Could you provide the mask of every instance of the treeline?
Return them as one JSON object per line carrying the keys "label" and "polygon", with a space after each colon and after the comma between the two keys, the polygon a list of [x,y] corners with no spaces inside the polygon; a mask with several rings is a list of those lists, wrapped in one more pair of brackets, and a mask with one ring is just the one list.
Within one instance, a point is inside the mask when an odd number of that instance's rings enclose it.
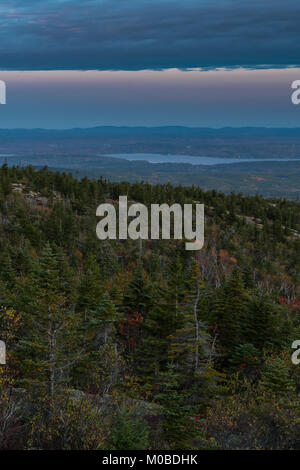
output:
{"label": "treeline", "polygon": [[[77,179],[69,174],[4,165],[0,172],[0,337],[7,345],[7,366],[0,366],[0,449],[210,449],[215,448],[300,449],[299,407],[300,367],[291,362],[291,343],[300,337],[300,203],[285,200],[248,197],[238,194],[225,195],[214,191],[203,192],[200,188],[140,183],[114,183],[104,180]],[[186,252],[184,241],[99,241],[96,237],[96,207],[106,200],[116,204],[120,195],[127,195],[129,200],[144,203],[189,203],[197,201],[205,204],[206,222],[205,247],[199,252]]]}

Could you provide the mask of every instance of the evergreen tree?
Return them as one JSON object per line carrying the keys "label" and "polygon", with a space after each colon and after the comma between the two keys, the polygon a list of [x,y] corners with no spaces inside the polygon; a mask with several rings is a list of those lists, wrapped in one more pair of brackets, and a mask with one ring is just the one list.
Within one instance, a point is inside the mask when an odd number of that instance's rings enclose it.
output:
{"label": "evergreen tree", "polygon": [[58,262],[48,242],[40,255],[36,271],[33,278],[33,283],[35,295],[24,308],[23,313],[26,331],[26,336],[20,342],[20,353],[24,359],[22,368],[26,384],[44,389],[44,384],[47,384],[47,389],[43,391],[48,395],[50,408],[54,401],[59,384],[67,383],[71,365],[77,360],[80,354],[77,348],[76,329],[78,325],[78,319],[74,311],[74,306],[61,290]]}
{"label": "evergreen tree", "polygon": [[239,271],[235,270],[225,285],[226,286],[220,288],[216,300],[213,305],[213,318],[216,323],[219,335],[219,341],[224,351],[225,357],[229,355],[233,348],[239,344],[243,339],[243,330],[247,320],[248,308],[248,295],[244,288],[244,285]]}
{"label": "evergreen tree", "polygon": [[148,448],[149,442],[149,430],[147,424],[140,418],[133,417],[129,410],[123,405],[117,410],[116,419],[107,439],[107,443],[106,447],[110,450],[143,450]]}
{"label": "evergreen tree", "polygon": [[249,305],[249,312],[245,324],[244,334],[246,339],[261,351],[264,349],[269,348],[278,344],[278,339],[276,331],[279,326],[278,312],[268,299],[261,297],[252,299]]}
{"label": "evergreen tree", "polygon": [[279,357],[275,357],[267,360],[263,370],[261,379],[259,385],[259,391],[262,395],[265,394],[269,398],[275,397],[276,398],[285,397],[291,394],[295,393],[295,385],[290,375],[290,371],[287,365],[284,360]]}
{"label": "evergreen tree", "polygon": [[99,303],[103,294],[103,286],[99,266],[96,260],[94,255],[90,254],[88,257],[84,267],[84,271],[81,280],[79,288],[78,297],[78,308],[84,312],[84,319],[87,320],[91,311],[95,309]]}

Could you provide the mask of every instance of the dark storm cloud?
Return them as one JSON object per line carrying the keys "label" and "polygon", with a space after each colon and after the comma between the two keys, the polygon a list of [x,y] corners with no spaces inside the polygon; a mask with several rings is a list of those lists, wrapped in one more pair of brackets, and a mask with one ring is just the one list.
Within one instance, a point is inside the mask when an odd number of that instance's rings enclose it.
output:
{"label": "dark storm cloud", "polygon": [[270,65],[277,66],[296,65],[300,63],[298,47],[300,43],[300,2],[296,0],[249,1],[245,0],[159,0],[82,0],[4,0],[0,7],[0,68],[5,69],[133,69],[153,68],[226,67],[246,66],[251,67]]}

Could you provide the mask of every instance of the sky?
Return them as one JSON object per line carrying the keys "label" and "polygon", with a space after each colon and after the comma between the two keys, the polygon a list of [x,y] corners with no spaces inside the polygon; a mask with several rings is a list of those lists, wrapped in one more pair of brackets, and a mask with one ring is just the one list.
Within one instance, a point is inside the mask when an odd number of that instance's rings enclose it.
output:
{"label": "sky", "polygon": [[87,127],[99,125],[180,125],[214,127],[251,125],[274,127],[299,127],[300,107],[291,104],[291,82],[300,78],[300,2],[296,0],[196,0],[84,0],[2,0],[0,7],[0,79],[5,81],[7,86],[7,105],[0,105],[0,127],[44,127],[51,128]]}
{"label": "sky", "polygon": [[0,67],[17,69],[109,69],[122,70],[147,68],[218,67],[270,65],[299,65],[300,4],[297,0],[104,0],[2,0],[0,8]]}
{"label": "sky", "polygon": [[3,71],[0,76],[7,84],[7,105],[0,105],[0,127],[34,127],[57,128],[88,127],[99,125],[153,126],[182,125],[195,127],[252,126],[281,127],[300,127],[300,106],[293,105],[291,99],[291,83],[296,79],[300,79],[300,68],[286,69],[250,70],[245,69],[204,71],[198,70],[183,71],[178,69],[133,71]]}

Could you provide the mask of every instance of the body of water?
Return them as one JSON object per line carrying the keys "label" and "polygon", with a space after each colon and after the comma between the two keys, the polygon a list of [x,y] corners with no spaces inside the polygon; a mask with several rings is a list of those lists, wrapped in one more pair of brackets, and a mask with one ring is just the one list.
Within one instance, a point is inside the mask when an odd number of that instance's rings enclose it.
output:
{"label": "body of water", "polygon": [[132,154],[108,154],[104,156],[114,158],[120,158],[131,161],[146,161],[150,163],[188,163],[194,165],[215,165],[222,164],[241,163],[248,162],[271,161],[292,161],[296,160],[299,161],[300,159],[278,159],[240,158],[228,158],[210,157],[206,157],[183,155],[162,154],[140,153],[136,153]]}
{"label": "body of water", "polygon": [[113,158],[117,158],[129,161],[146,161],[154,164],[171,163],[180,164],[184,163],[188,164],[209,166],[225,164],[232,164],[237,163],[275,161],[279,162],[296,161],[300,161],[300,158],[296,159],[287,159],[279,158],[269,159],[247,158],[231,158],[209,157],[203,157],[187,155],[160,154],[142,153],[136,153],[134,154],[115,154],[82,156],[78,155],[53,155],[45,156],[35,155],[25,156],[13,154],[0,154],[0,167],[5,161],[10,166],[19,164],[25,166],[29,164],[35,166],[43,166],[47,165],[50,168],[83,169],[102,168],[103,161],[103,157]]}

